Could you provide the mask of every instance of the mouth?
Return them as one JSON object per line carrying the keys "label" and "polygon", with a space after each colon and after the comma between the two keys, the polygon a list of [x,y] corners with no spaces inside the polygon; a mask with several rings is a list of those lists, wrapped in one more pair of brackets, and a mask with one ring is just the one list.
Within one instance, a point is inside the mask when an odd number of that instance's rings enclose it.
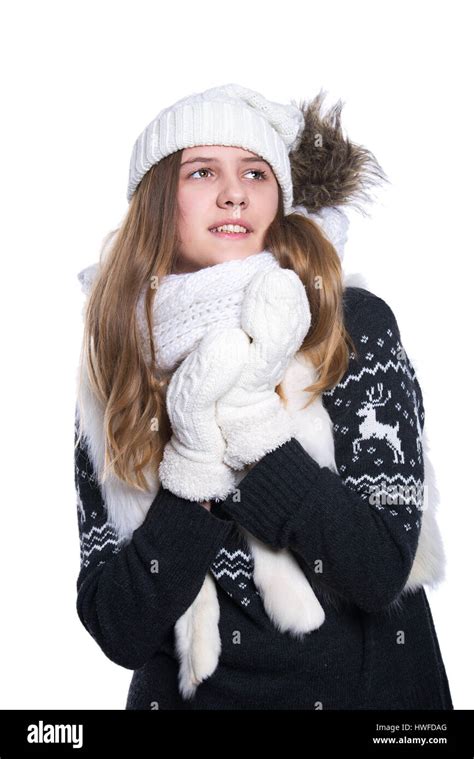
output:
{"label": "mouth", "polygon": [[225,224],[209,228],[209,231],[215,236],[230,239],[243,239],[251,234],[252,230],[245,225],[239,224]]}

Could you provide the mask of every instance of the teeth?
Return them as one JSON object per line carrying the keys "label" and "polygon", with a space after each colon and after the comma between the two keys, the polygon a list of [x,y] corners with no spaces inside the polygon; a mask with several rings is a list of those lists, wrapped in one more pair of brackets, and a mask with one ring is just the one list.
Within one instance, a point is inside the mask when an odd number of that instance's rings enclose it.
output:
{"label": "teeth", "polygon": [[212,229],[211,231],[225,232],[238,233],[247,233],[247,229],[239,225],[233,225],[228,224]]}

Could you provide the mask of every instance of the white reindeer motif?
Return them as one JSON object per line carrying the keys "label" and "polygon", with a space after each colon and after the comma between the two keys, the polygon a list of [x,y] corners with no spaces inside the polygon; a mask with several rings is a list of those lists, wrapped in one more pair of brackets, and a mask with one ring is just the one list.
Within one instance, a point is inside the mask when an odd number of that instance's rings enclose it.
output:
{"label": "white reindeer motif", "polygon": [[377,386],[379,393],[378,399],[373,397],[375,392],[373,387],[365,393],[368,395],[369,400],[364,402],[363,406],[357,411],[357,415],[365,417],[364,421],[360,424],[359,429],[361,436],[357,438],[353,441],[353,449],[354,453],[360,452],[360,442],[374,437],[381,440],[385,439],[392,450],[394,454],[394,463],[398,463],[399,459],[404,464],[404,454],[401,448],[401,442],[398,436],[399,424],[398,420],[394,426],[388,424],[380,423],[376,418],[376,408],[385,405],[391,396],[390,390],[387,396],[382,402],[382,391],[383,387],[382,383],[378,383]]}

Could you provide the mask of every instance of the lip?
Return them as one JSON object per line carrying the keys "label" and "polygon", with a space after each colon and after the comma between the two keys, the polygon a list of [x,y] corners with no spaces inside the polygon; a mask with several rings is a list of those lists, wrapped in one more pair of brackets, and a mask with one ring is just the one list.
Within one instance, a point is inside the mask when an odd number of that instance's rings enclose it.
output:
{"label": "lip", "polygon": [[[225,219],[219,220],[212,224],[208,229],[210,231],[214,228],[228,224],[235,225],[239,225],[245,227],[249,233],[253,232],[253,228],[245,221],[239,219],[233,218],[229,218]],[[227,234],[225,233],[214,233],[217,234]],[[239,233],[229,233],[238,235]],[[241,233],[243,235],[246,233]]]}
{"label": "lip", "polygon": [[222,232],[214,232],[209,230],[213,236],[227,239],[231,240],[241,240],[247,238],[251,232],[242,233]]}

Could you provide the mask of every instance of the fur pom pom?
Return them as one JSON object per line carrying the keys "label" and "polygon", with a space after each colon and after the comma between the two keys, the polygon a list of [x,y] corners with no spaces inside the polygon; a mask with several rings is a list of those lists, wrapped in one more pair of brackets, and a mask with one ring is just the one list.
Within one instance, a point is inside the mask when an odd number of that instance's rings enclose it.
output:
{"label": "fur pom pom", "polygon": [[374,155],[365,147],[355,144],[343,135],[340,120],[343,104],[340,100],[324,114],[322,106],[326,93],[322,90],[311,102],[302,101],[299,106],[303,113],[305,122],[301,135],[289,155],[291,163],[294,205],[304,205],[309,212],[316,212],[325,207],[344,205],[351,205],[363,214],[367,215],[361,203],[373,201],[368,190],[373,186],[389,181]]}

